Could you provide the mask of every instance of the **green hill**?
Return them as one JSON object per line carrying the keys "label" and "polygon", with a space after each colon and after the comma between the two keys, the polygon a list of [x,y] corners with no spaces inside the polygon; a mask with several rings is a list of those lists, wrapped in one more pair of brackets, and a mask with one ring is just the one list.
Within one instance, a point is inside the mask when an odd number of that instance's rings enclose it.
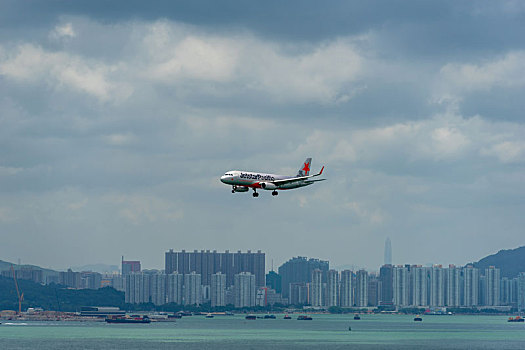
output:
{"label": "green hill", "polygon": [[495,266],[501,270],[501,277],[505,277],[512,278],[516,277],[521,272],[525,272],[525,246],[514,249],[501,250],[497,253],[483,258],[477,262],[472,264],[476,267],[482,269],[488,268],[490,266]]}
{"label": "green hill", "polygon": [[[26,310],[29,307],[40,307],[46,310],[73,311],[80,311],[81,306],[115,306],[124,308],[124,293],[109,287],[103,288],[97,290],[87,289],[76,290],[53,284],[49,285],[43,285],[26,280],[18,280],[20,290],[24,295],[24,300],[22,304],[22,310]],[[7,278],[0,276],[0,310],[18,310],[18,301],[15,287],[13,279]]]}

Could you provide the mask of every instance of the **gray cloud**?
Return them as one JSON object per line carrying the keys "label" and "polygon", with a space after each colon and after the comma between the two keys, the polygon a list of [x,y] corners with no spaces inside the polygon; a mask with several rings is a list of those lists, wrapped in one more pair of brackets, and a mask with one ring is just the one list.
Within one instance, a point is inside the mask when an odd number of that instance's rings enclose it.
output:
{"label": "gray cloud", "polygon": [[[244,2],[159,2],[157,8],[134,2],[103,7],[99,2],[37,3],[32,7],[19,2],[4,2],[1,20],[6,29],[0,36],[0,227],[4,244],[0,250],[3,259],[62,267],[98,262],[117,263],[121,254],[143,260],[146,267],[161,267],[165,249],[263,249],[277,264],[296,254],[328,258],[336,265],[351,264],[375,268],[381,263],[384,237],[392,237],[395,263],[466,263],[498,249],[522,245],[525,151],[522,97],[525,89],[522,32],[524,9],[520,2],[420,2],[336,3],[329,6],[312,3],[253,4]],[[231,195],[217,178],[228,169],[249,169],[293,174],[306,156],[313,156],[315,171],[324,163],[329,181],[301,190],[284,192],[277,198],[263,195],[256,200],[244,194]],[[42,15],[30,21],[36,11]]]}

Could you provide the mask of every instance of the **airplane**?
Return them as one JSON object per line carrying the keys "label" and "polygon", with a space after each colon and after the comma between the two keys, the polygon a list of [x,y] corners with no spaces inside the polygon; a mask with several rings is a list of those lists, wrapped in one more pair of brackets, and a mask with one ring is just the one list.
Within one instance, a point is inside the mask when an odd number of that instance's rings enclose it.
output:
{"label": "airplane", "polygon": [[323,181],[327,179],[320,179],[310,180],[310,179],[321,175],[324,169],[324,165],[318,174],[309,175],[311,162],[312,158],[307,158],[296,176],[277,175],[273,174],[243,171],[233,170],[226,172],[220,179],[220,181],[228,185],[232,185],[232,193],[241,192],[248,192],[251,187],[253,190],[253,197],[258,197],[259,195],[256,189],[272,190],[272,195],[274,196],[278,195],[277,190],[287,190],[307,186],[319,181]]}

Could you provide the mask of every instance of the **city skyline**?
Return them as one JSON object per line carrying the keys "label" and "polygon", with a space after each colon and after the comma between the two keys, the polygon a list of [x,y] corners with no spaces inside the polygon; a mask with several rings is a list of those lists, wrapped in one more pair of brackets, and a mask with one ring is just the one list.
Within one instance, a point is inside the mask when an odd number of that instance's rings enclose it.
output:
{"label": "city skyline", "polygon": [[[275,264],[274,259],[268,256],[266,252],[262,252],[260,249],[254,250],[249,249],[245,251],[237,250],[231,250],[227,249],[221,252],[216,249],[190,249],[192,250],[181,249],[188,254],[197,253],[216,253],[220,254],[229,253],[231,254],[248,252],[261,253],[266,256],[265,260],[264,269],[265,273],[272,271],[278,271],[278,267],[281,266],[291,259],[303,258],[308,259],[306,256],[301,254],[286,258],[280,263]],[[119,272],[124,264],[134,271],[137,264],[139,270],[157,270],[162,271],[166,270],[166,257],[170,252],[174,253],[173,249],[164,250],[164,260],[161,266],[145,266],[141,267],[142,261],[140,257],[134,257],[135,260],[124,260],[124,256],[120,257],[121,262],[114,264],[100,262],[100,263],[87,264],[87,266],[95,266],[100,268],[101,266],[116,267]],[[381,267],[388,264],[384,261],[374,266],[366,266],[358,264],[332,264],[331,268],[339,271],[348,270],[356,271],[363,269],[373,272],[379,272]],[[431,262],[403,261],[389,264],[393,266],[404,265],[418,265],[426,267],[430,267],[436,265],[441,265],[446,266],[450,265],[465,266],[486,257],[487,256],[483,256],[473,261],[468,261],[463,264],[458,264],[451,262]],[[61,268],[55,268],[36,263],[29,264],[19,260],[18,262],[9,262],[15,265],[32,265],[59,271],[66,271],[73,268],[77,271],[96,271],[92,269],[83,269],[75,268],[73,264],[68,264]],[[313,260],[331,262],[329,258],[324,259],[317,256],[309,259]],[[388,236],[382,252],[386,253],[386,247],[392,245]],[[101,273],[113,271],[108,270],[106,271],[97,271]],[[513,249],[521,248],[525,246],[510,248]],[[498,253],[496,251],[488,255]],[[390,251],[390,258],[392,254]]]}
{"label": "city skyline", "polygon": [[186,252],[170,250],[165,253],[165,270],[142,270],[140,261],[121,260],[121,272],[104,274],[87,271],[77,272],[72,270],[57,272],[45,271],[27,267],[1,271],[2,277],[10,279],[14,270],[18,279],[30,280],[43,285],[58,284],[74,289],[97,289],[105,287],[112,287],[124,293],[124,302],[132,304],[150,303],[159,306],[169,303],[198,306],[209,303],[213,307],[232,305],[237,308],[274,305],[309,305],[315,308],[325,308],[338,307],[377,308],[390,311],[401,308],[497,308],[508,311],[513,307],[525,309],[525,271],[509,277],[508,272],[492,266],[481,268],[473,266],[435,265],[430,267],[414,264],[397,265],[383,264],[380,268],[379,273],[362,269],[338,271],[330,267],[329,261],[304,257],[293,257],[278,267],[278,273],[264,271],[265,252],[218,252],[214,250]]}
{"label": "city skyline", "polygon": [[[391,237],[393,263],[446,264],[465,265],[497,251],[525,245],[525,119],[525,41],[525,5],[519,1],[330,1],[247,2],[242,0],[214,1],[210,0],[141,2],[117,1],[110,7],[103,1],[28,1],[2,0],[0,15],[0,227],[0,259],[62,269],[94,263],[118,264],[120,256],[141,260],[143,268],[161,268],[165,249],[263,250],[279,265],[291,256],[315,256],[337,266],[378,267],[384,259],[383,247],[386,237]],[[311,170],[324,167],[324,182],[298,190],[281,191],[278,196],[253,197],[232,191],[218,180],[224,172],[235,168],[295,175],[298,166],[307,156],[312,158]]]}

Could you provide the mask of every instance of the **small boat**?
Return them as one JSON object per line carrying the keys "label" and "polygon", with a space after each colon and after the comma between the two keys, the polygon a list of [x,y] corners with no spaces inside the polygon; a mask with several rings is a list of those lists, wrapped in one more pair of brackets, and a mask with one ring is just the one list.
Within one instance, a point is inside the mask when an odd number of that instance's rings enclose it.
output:
{"label": "small boat", "polygon": [[312,317],[305,315],[302,315],[298,316],[297,320],[312,320]]}
{"label": "small boat", "polygon": [[108,323],[151,323],[151,321],[148,316],[144,315],[145,316],[133,315],[131,316],[121,316],[109,317],[104,320]]}
{"label": "small boat", "polygon": [[286,315],[285,314],[284,319],[292,319],[292,317],[288,315]]}
{"label": "small boat", "polygon": [[257,317],[254,315],[248,315],[244,318],[247,320],[256,320]]}
{"label": "small boat", "polygon": [[214,318],[214,315],[210,313],[209,313],[204,317],[209,318]]}
{"label": "small boat", "polygon": [[514,317],[508,317],[510,318],[506,321],[509,322],[525,322],[525,319],[520,317],[521,316],[515,316],[517,317],[512,318]]}
{"label": "small boat", "polygon": [[418,314],[414,319],[414,321],[422,321],[422,319]]}
{"label": "small boat", "polygon": [[272,314],[268,314],[264,316],[264,319],[276,319],[276,316]]}
{"label": "small boat", "polygon": [[360,314],[355,314],[354,316],[354,320],[360,320],[361,319],[359,315]]}

